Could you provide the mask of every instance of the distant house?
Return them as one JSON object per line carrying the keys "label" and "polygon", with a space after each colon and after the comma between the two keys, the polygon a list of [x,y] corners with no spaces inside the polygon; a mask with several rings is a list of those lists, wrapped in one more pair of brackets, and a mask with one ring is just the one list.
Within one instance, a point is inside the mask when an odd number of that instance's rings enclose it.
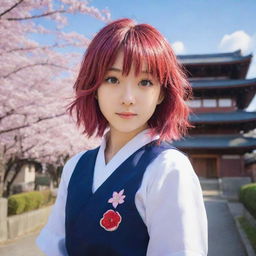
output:
{"label": "distant house", "polygon": [[49,175],[41,174],[42,175],[37,175],[35,179],[35,190],[42,190],[49,189],[53,190],[53,182],[50,176]]}
{"label": "distant house", "polygon": [[12,185],[12,191],[13,193],[17,193],[34,190],[35,184],[36,169],[34,164],[28,163],[27,163],[23,165],[19,173],[15,179]]}

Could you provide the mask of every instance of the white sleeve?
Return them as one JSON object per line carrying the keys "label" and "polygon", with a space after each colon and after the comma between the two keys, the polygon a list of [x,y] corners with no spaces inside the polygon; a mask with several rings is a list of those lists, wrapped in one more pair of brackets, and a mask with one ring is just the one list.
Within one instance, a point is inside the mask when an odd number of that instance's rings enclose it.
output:
{"label": "white sleeve", "polygon": [[47,223],[41,231],[39,235],[36,239],[36,243],[39,248],[48,256],[64,256],[68,255],[66,251],[65,240],[65,209],[68,183],[76,164],[81,156],[85,151],[84,151],[77,154],[67,161],[63,168],[63,169],[55,203],[53,207]]}
{"label": "white sleeve", "polygon": [[208,248],[208,228],[207,217],[201,187],[197,176],[187,157],[179,151],[171,149],[161,153],[149,167],[155,169],[154,177],[148,187],[148,191],[146,201],[146,223],[148,230],[150,239],[147,251],[147,256],[207,256]]}

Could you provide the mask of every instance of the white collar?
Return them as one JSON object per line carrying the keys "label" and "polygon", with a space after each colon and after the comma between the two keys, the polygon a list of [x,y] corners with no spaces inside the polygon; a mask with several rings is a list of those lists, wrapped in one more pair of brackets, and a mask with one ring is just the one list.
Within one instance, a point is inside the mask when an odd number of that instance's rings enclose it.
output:
{"label": "white collar", "polygon": [[139,133],[123,146],[112,158],[107,164],[106,166],[105,161],[105,157],[104,150],[105,152],[107,134],[104,135],[103,139],[98,152],[95,165],[94,180],[93,188],[93,192],[120,166],[124,161],[136,151],[140,148],[154,140],[158,139],[161,136],[157,135],[156,135],[152,137],[148,134],[149,129],[151,128],[143,130]]}
{"label": "white collar", "polygon": [[[149,128],[142,131],[135,136],[122,147],[113,157],[109,162],[107,165],[113,160],[123,155],[127,158],[137,150],[143,146],[154,140],[158,139],[161,136],[157,135],[153,136],[153,138],[151,138],[151,137],[148,133],[150,130],[150,128]],[[101,155],[104,155],[108,133],[107,132],[104,136],[99,150]],[[105,157],[104,158],[104,164],[105,162]]]}

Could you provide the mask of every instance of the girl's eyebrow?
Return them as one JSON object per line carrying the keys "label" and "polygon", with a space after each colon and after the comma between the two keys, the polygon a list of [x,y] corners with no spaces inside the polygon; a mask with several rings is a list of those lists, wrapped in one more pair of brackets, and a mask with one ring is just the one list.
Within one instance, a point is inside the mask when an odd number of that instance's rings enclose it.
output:
{"label": "girl's eyebrow", "polygon": [[[115,67],[112,67],[110,68],[106,71],[111,71],[122,72],[122,70]],[[148,74],[150,73],[146,70],[142,71],[140,72],[142,73]]]}

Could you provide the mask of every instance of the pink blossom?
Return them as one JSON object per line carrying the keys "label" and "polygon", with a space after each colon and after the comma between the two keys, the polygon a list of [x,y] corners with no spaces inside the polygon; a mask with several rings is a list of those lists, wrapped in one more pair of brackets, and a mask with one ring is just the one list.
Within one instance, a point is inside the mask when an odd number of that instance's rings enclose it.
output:
{"label": "pink blossom", "polygon": [[108,203],[112,203],[112,204],[115,209],[118,205],[119,204],[125,203],[124,202],[124,198],[127,196],[123,195],[124,189],[122,190],[118,193],[119,192],[113,192],[112,199],[111,197],[108,201]]}
{"label": "pink blossom", "polygon": [[[16,159],[32,159],[44,165],[50,164],[56,167],[64,164],[70,156],[83,150],[96,147],[100,142],[100,138],[89,138],[82,134],[82,129],[77,129],[73,119],[69,117],[64,111],[73,98],[73,85],[80,66],[81,56],[80,47],[86,48],[91,39],[75,31],[64,32],[57,27],[61,26],[65,28],[72,15],[88,15],[107,23],[110,17],[108,12],[102,12],[87,1],[81,0],[49,0],[19,1],[1,0],[0,9],[0,32],[2,36],[0,42],[0,58],[1,62],[0,77],[0,132],[1,136],[0,145],[2,162],[11,166],[16,164]],[[13,180],[15,172],[9,172],[4,184],[0,184],[0,187],[5,187],[7,181]],[[91,24],[85,24],[85,29]],[[6,165],[3,170],[9,170]],[[45,19],[49,25],[45,26]]]}

